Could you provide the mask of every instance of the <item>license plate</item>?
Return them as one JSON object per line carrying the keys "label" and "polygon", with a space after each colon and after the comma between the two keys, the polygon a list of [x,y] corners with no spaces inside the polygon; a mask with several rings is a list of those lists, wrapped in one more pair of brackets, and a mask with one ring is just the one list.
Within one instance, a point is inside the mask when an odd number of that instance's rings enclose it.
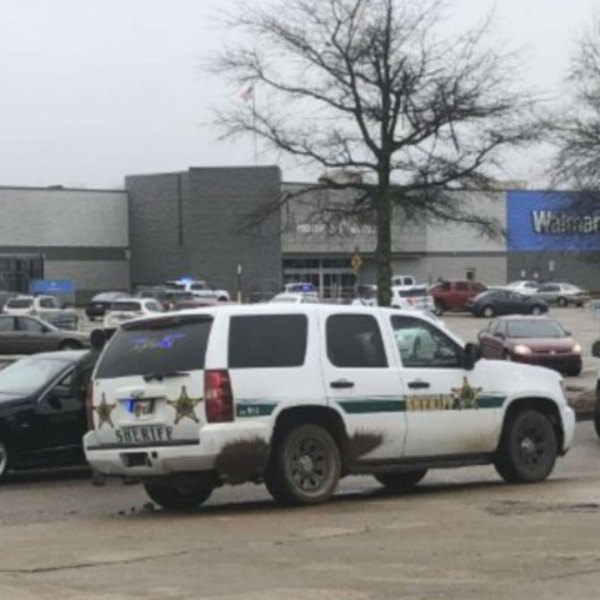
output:
{"label": "license plate", "polygon": [[140,425],[115,429],[115,434],[120,444],[137,445],[150,445],[172,441],[173,435],[173,427],[160,425]]}
{"label": "license plate", "polygon": [[126,408],[128,412],[134,415],[138,418],[150,415],[154,412],[154,399],[131,399],[126,402]]}

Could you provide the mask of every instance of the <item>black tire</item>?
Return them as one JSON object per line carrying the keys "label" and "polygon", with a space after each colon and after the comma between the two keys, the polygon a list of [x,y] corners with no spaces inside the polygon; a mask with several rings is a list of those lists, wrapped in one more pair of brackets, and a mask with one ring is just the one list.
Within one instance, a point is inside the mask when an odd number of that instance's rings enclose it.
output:
{"label": "black tire", "polygon": [[531,309],[531,314],[534,315],[541,315],[543,312],[543,308],[539,305],[533,305]]}
{"label": "black tire", "polygon": [[265,475],[265,485],[278,504],[289,505],[313,505],[325,502],[335,493],[341,472],[341,458],[339,448],[330,433],[322,427],[311,424],[304,424],[296,427],[285,433],[273,447],[271,461]]}
{"label": "black tire", "polygon": [[195,508],[208,499],[215,487],[215,483],[213,479],[206,479],[201,477],[183,481],[164,483],[154,483],[148,482],[144,484],[145,491],[152,501],[167,510],[183,510]]}
{"label": "black tire", "polygon": [[60,349],[63,350],[78,350],[83,348],[82,344],[74,340],[64,340],[60,345]]}
{"label": "black tire", "polygon": [[597,435],[600,437],[600,396],[597,396],[594,409],[594,424]]}
{"label": "black tire", "polygon": [[487,317],[485,318],[490,318],[494,317],[496,313],[496,312],[492,305],[488,305],[484,307],[483,308],[481,312],[482,316]]}
{"label": "black tire", "polygon": [[567,299],[563,297],[559,297],[557,300],[557,305],[561,307],[565,307],[568,305],[568,301]]}
{"label": "black tire", "polygon": [[441,316],[443,315],[445,311],[445,307],[444,303],[440,301],[436,301],[435,303],[434,314],[437,316]]}
{"label": "black tire", "polygon": [[375,475],[375,479],[380,483],[388,490],[392,492],[399,492],[411,489],[419,483],[425,476],[427,472],[427,469],[420,469],[415,471],[394,473],[384,473]]}
{"label": "black tire", "polygon": [[580,375],[582,371],[582,366],[581,364],[577,366],[567,370],[565,372],[566,375],[575,377]]}
{"label": "black tire", "polygon": [[0,483],[4,482],[7,477],[10,465],[10,454],[8,448],[1,438],[0,440]]}
{"label": "black tire", "polygon": [[505,426],[494,463],[496,470],[505,481],[512,483],[532,483],[544,480],[549,476],[554,467],[558,452],[558,442],[556,432],[545,414],[535,410],[524,410],[510,417]]}
{"label": "black tire", "polygon": [[504,350],[503,354],[502,355],[502,359],[506,361],[510,361],[512,360],[509,352],[507,351],[509,350]]}

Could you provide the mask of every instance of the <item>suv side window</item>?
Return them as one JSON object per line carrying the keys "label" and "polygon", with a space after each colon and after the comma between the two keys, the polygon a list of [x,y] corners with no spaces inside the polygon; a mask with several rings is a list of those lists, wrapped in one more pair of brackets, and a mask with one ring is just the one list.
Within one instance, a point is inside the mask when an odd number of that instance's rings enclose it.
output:
{"label": "suv side window", "polygon": [[42,298],[39,300],[39,304],[41,308],[47,308],[51,309],[53,308],[57,308],[55,301],[51,298]]}
{"label": "suv side window", "polygon": [[327,347],[327,355],[332,365],[344,368],[384,368],[388,366],[379,326],[376,319],[370,315],[341,314],[330,316],[327,320],[326,325]]}
{"label": "suv side window", "polygon": [[403,366],[409,368],[462,368],[462,348],[443,332],[428,322],[423,320],[411,317],[393,316],[391,321]]}
{"label": "suv side window", "polygon": [[229,368],[275,368],[298,367],[304,365],[307,346],[308,328],[308,318],[303,314],[292,315],[269,315],[235,316],[231,317],[230,325],[228,351],[229,355]]}

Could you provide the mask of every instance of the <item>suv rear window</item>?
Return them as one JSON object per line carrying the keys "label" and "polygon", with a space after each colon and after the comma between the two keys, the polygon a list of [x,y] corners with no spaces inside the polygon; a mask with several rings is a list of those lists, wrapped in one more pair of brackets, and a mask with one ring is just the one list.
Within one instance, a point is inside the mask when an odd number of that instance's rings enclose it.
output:
{"label": "suv rear window", "polygon": [[200,370],[204,368],[207,343],[212,324],[212,318],[205,316],[192,316],[171,317],[157,320],[122,325],[114,335],[100,360],[96,374],[96,378],[112,378],[153,373],[170,373],[176,371],[185,371]]}
{"label": "suv rear window", "polygon": [[235,316],[231,318],[229,337],[229,368],[274,368],[297,367],[304,364],[306,354],[308,321],[305,315],[254,315],[252,316]]}
{"label": "suv rear window", "polygon": [[11,299],[7,301],[6,306],[9,308],[15,308],[19,309],[24,308],[30,308],[33,303],[32,299]]}

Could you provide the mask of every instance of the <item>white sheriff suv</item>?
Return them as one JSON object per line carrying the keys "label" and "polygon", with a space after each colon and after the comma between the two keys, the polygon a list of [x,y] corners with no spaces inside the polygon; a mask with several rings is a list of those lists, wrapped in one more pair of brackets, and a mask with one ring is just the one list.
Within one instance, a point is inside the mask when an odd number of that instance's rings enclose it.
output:
{"label": "white sheriff suv", "polygon": [[428,469],[490,463],[509,482],[537,482],[549,477],[558,456],[566,453],[573,440],[575,418],[565,399],[561,376],[547,369],[502,361],[478,360],[476,347],[462,342],[437,321],[417,312],[356,306],[263,304],[250,306],[234,305],[178,312],[124,323],[106,345],[97,364],[87,405],[91,429],[84,437],[85,454],[91,466],[104,475],[140,479],[152,501],[166,508],[188,508],[206,501],[214,488],[225,483],[264,482],[275,499],[281,503],[312,504],[326,501],[335,491],[340,478],[352,474],[372,475],[388,489],[405,489],[421,481]]}

